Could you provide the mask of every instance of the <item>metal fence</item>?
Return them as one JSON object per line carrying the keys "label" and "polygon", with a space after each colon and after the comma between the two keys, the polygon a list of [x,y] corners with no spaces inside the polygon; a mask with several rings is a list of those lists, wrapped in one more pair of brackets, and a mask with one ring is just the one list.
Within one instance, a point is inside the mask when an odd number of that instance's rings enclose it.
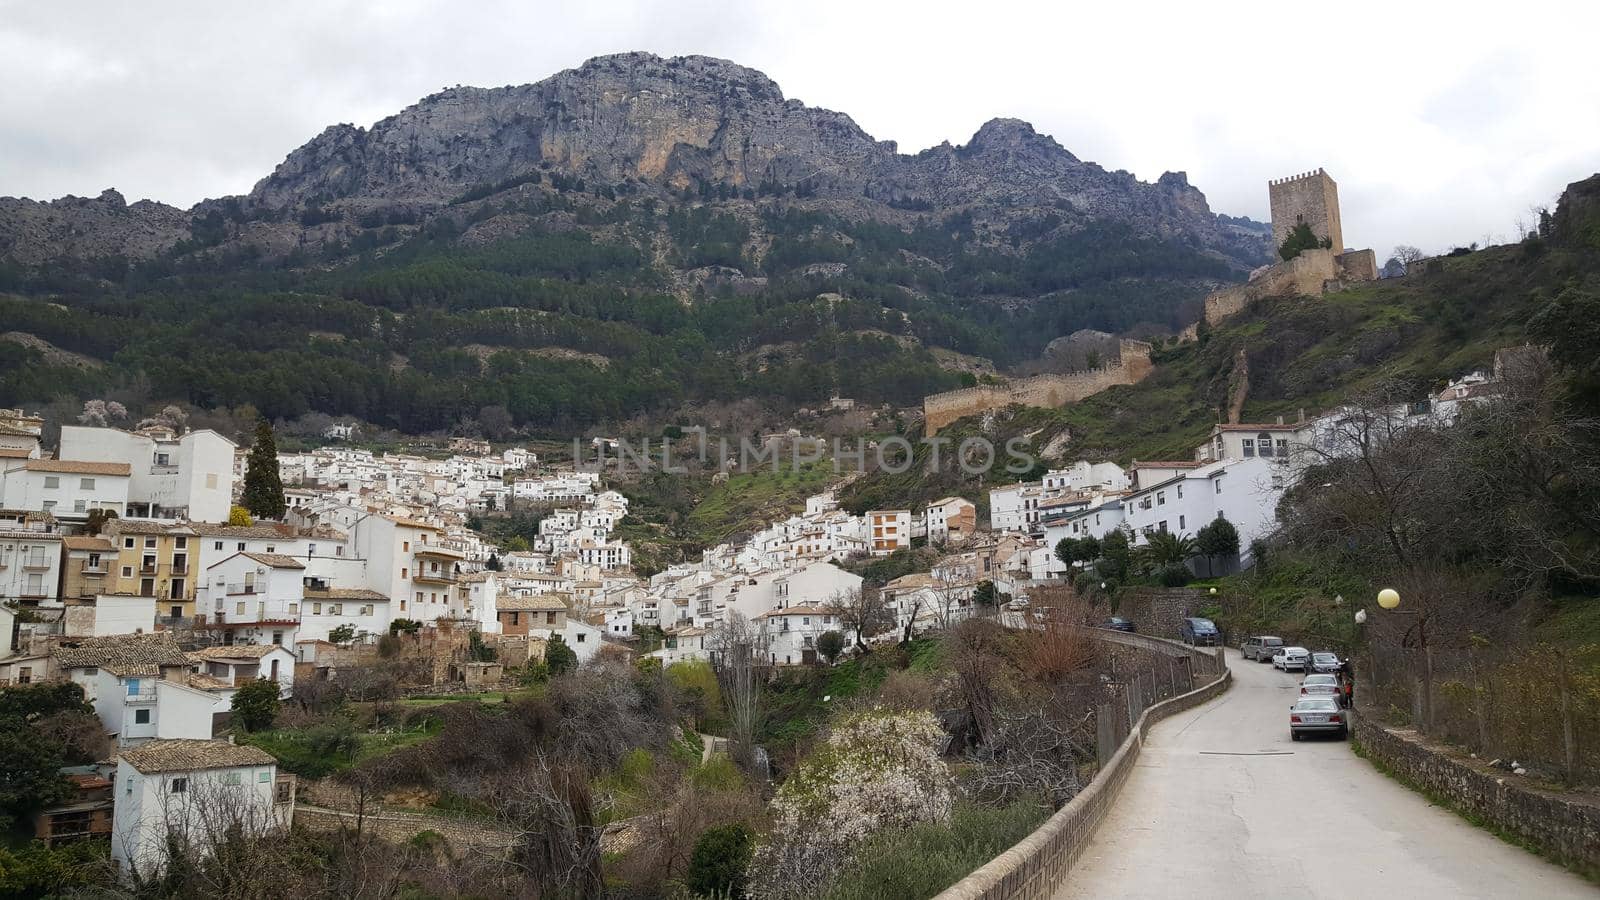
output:
{"label": "metal fence", "polygon": [[1460,648],[1371,646],[1357,663],[1356,708],[1392,724],[1413,727],[1427,737],[1464,747],[1484,759],[1518,763],[1533,774],[1569,784],[1600,783],[1600,646],[1577,649],[1538,645],[1511,650],[1495,646]]}

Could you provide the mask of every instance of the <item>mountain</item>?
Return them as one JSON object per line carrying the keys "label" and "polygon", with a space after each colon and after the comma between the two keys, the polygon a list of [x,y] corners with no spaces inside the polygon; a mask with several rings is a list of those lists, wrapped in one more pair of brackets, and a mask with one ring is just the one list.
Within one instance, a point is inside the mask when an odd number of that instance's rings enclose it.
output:
{"label": "mountain", "polygon": [[[48,203],[0,198],[0,259],[33,266],[51,259],[117,256],[145,260],[197,236],[213,212],[236,224],[229,236],[247,244],[255,237],[267,253],[284,242],[251,222],[291,219],[363,221],[418,218],[461,203],[461,196],[523,181],[533,172],[556,172],[620,194],[756,192],[763,196],[790,193],[868,214],[897,210],[944,212],[975,208],[979,218],[1016,222],[1045,209],[1057,216],[1050,229],[1106,220],[1134,223],[1142,233],[1184,241],[1246,267],[1266,259],[1265,231],[1255,223],[1216,216],[1182,172],[1167,172],[1154,184],[1083,161],[1019,119],[993,119],[964,146],[941,145],[909,156],[867,134],[847,115],[786,99],[776,83],[757,70],[705,56],[662,58],[642,52],[597,58],[534,84],[499,88],[457,87],[432,95],[367,129],[345,124],[333,126],[296,150],[246,196],[203,201],[191,210],[192,222],[172,207],[146,201],[127,206],[113,189],[92,200],[71,197]],[[331,237],[307,223],[297,244]]]}
{"label": "mountain", "polygon": [[[992,119],[963,146],[940,145],[909,156],[863,132],[847,115],[789,100],[765,74],[723,60],[630,53],[599,58],[529,86],[445,89],[368,128],[334,125],[298,149],[247,194],[203,201],[186,212],[148,201],[127,205],[117,192],[45,202],[0,197],[1,311],[28,340],[108,363],[88,374],[28,371],[22,349],[0,346],[0,401],[43,402],[97,389],[134,391],[133,403],[171,399],[203,406],[252,404],[278,418],[314,412],[358,416],[409,431],[445,428],[488,407],[506,407],[519,428],[607,421],[686,403],[753,397],[802,403],[840,393],[871,402],[914,403],[921,394],[969,383],[990,365],[1009,370],[1041,353],[1051,340],[1087,327],[1114,333],[1173,331],[1194,320],[1199,297],[1270,258],[1267,226],[1214,213],[1181,171],[1149,183],[1080,159],[1023,121]],[[253,377],[235,372],[242,359],[260,369]]]}

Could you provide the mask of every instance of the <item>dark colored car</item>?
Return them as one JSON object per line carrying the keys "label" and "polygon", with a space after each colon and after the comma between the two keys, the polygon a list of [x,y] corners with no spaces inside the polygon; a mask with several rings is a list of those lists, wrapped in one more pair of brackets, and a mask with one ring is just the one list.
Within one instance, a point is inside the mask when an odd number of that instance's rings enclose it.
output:
{"label": "dark colored car", "polygon": [[1184,641],[1192,646],[1218,646],[1221,641],[1221,633],[1210,619],[1193,617],[1184,619],[1180,629],[1181,636]]}
{"label": "dark colored car", "polygon": [[1308,672],[1322,674],[1335,674],[1341,671],[1343,664],[1341,659],[1334,653],[1327,651],[1318,651],[1311,654]]}
{"label": "dark colored car", "polygon": [[1282,639],[1276,636],[1266,635],[1258,635],[1245,638],[1241,645],[1241,654],[1244,659],[1260,662],[1270,662],[1273,654],[1284,645]]}
{"label": "dark colored car", "polygon": [[1131,633],[1137,630],[1134,621],[1120,617],[1111,617],[1107,622],[1105,627],[1114,630]]}

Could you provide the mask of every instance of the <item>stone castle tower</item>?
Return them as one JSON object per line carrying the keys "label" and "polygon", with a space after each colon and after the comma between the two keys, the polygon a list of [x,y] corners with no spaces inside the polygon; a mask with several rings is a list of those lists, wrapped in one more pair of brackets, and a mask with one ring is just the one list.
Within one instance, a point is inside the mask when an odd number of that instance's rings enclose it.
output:
{"label": "stone castle tower", "polygon": [[1301,222],[1305,222],[1318,237],[1331,239],[1331,248],[1336,255],[1345,251],[1343,240],[1336,183],[1321,167],[1314,171],[1268,182],[1274,247],[1281,246],[1294,227]]}

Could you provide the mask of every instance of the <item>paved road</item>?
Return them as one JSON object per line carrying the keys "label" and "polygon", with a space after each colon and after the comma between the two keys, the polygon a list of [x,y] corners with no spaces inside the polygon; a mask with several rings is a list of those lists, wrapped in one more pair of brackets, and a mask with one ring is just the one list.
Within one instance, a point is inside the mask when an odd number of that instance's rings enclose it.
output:
{"label": "paved road", "polygon": [[1356,898],[1389,896],[1419,900],[1430,898],[1595,898],[1600,891],[1581,879],[1466,822],[1379,774],[1369,763],[1354,756],[1345,742],[1319,739],[1291,742],[1287,726],[1288,708],[1297,692],[1298,676],[1242,660],[1230,650],[1235,683],[1219,700],[1156,724],[1120,797],[1056,898]]}

